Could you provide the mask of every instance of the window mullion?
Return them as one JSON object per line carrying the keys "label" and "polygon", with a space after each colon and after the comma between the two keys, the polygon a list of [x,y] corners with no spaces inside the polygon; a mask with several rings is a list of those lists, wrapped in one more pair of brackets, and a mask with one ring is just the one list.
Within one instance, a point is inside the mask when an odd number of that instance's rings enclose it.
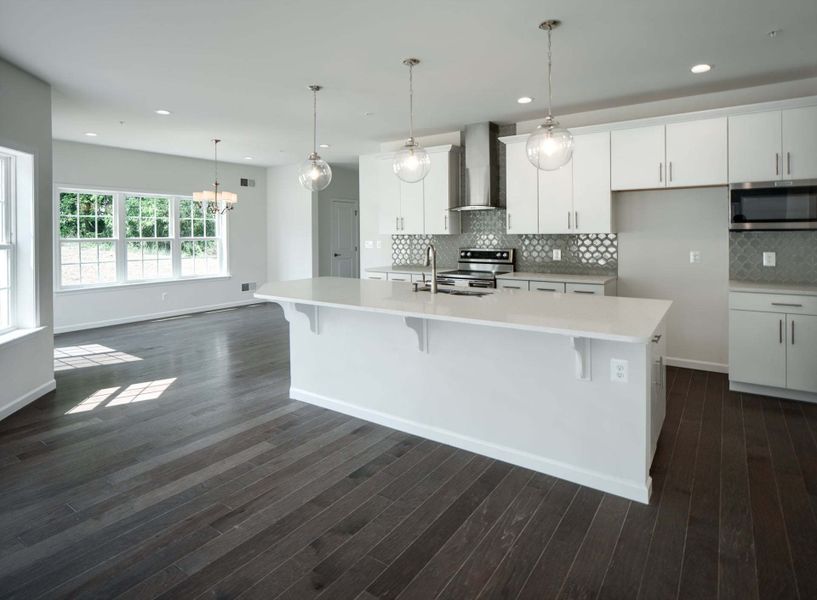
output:
{"label": "window mullion", "polygon": [[171,250],[173,278],[181,278],[181,252],[180,229],[180,209],[179,204],[181,200],[178,196],[174,196],[171,203],[172,219],[172,226],[171,233],[172,237],[171,246]]}
{"label": "window mullion", "polygon": [[115,237],[116,235],[117,282],[121,284],[127,281],[127,253],[125,195],[122,193],[116,193],[114,197],[114,208],[116,224]]}

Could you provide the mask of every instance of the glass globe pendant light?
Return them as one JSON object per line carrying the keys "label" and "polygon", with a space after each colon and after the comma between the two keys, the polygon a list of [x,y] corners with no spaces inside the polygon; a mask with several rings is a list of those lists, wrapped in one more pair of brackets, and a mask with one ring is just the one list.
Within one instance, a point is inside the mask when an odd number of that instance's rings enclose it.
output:
{"label": "glass globe pendant light", "polygon": [[409,93],[410,115],[410,135],[404,146],[395,154],[393,162],[393,170],[397,177],[403,181],[409,183],[419,182],[429,173],[431,161],[428,153],[415,139],[413,135],[413,69],[420,61],[414,57],[403,60],[403,64],[409,67]]}
{"label": "glass globe pendant light", "polygon": [[319,156],[317,152],[317,92],[323,88],[319,85],[310,85],[309,88],[313,93],[313,150],[304,162],[299,166],[299,181],[302,186],[308,190],[313,191],[321,191],[327,188],[331,182],[332,178],[332,171],[330,165]]}
{"label": "glass globe pendant light", "polygon": [[559,127],[559,123],[552,115],[552,59],[551,42],[552,30],[562,23],[557,20],[546,20],[539,25],[540,29],[546,30],[548,35],[548,114],[544,121],[529,137],[526,144],[526,150],[529,161],[540,170],[551,171],[558,169],[570,161],[573,151],[573,137],[569,130]]}

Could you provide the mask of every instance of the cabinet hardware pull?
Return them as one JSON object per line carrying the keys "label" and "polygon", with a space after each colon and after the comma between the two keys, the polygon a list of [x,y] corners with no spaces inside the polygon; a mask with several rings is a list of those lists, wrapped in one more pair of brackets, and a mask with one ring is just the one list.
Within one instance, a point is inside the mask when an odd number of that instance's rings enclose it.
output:
{"label": "cabinet hardware pull", "polygon": [[659,182],[663,182],[663,163],[659,163]]}
{"label": "cabinet hardware pull", "polygon": [[535,291],[552,292],[556,292],[556,289],[554,288],[535,288]]}
{"label": "cabinet hardware pull", "polygon": [[771,302],[772,307],[773,306],[792,307],[798,307],[798,308],[802,307],[802,304],[792,303]]}
{"label": "cabinet hardware pull", "polygon": [[575,229],[578,229],[579,227],[578,211],[574,211],[574,225]]}
{"label": "cabinet hardware pull", "polygon": [[791,153],[789,152],[787,152],[787,173],[790,174],[791,174]]}
{"label": "cabinet hardware pull", "polygon": [[597,292],[585,290],[573,290],[574,293],[581,294],[594,294]]}
{"label": "cabinet hardware pull", "polygon": [[444,228],[447,232],[448,230],[448,217],[447,213],[445,214],[444,215]]}
{"label": "cabinet hardware pull", "polygon": [[779,320],[779,343],[782,344],[783,342],[783,319]]}
{"label": "cabinet hardware pull", "polygon": [[654,343],[658,343],[660,340],[662,336],[662,334],[657,334],[652,337],[652,342]]}
{"label": "cabinet hardware pull", "polygon": [[401,217],[401,230],[405,231],[404,230],[405,228],[404,219],[405,218]]}
{"label": "cabinet hardware pull", "polygon": [[511,214],[510,211],[507,215],[507,230],[511,230],[512,226],[511,225]]}
{"label": "cabinet hardware pull", "polygon": [[780,174],[779,169],[779,153],[775,153],[775,169],[776,175],[779,175]]}
{"label": "cabinet hardware pull", "polygon": [[522,289],[518,286],[514,286],[506,285],[502,287],[505,287],[507,289]]}
{"label": "cabinet hardware pull", "polygon": [[796,321],[792,320],[791,325],[791,344],[794,345],[795,343],[795,322]]}
{"label": "cabinet hardware pull", "polygon": [[399,217],[395,217],[395,230],[398,231],[399,231]]}
{"label": "cabinet hardware pull", "polygon": [[567,228],[570,229],[571,229],[571,212],[569,211],[567,211]]}
{"label": "cabinet hardware pull", "polygon": [[672,182],[673,180],[673,164],[670,160],[669,165],[669,181]]}

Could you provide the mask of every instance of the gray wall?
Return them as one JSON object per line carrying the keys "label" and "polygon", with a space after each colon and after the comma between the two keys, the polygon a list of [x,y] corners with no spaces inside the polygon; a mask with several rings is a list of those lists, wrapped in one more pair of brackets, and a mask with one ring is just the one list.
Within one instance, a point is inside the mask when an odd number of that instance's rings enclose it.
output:
{"label": "gray wall", "polygon": [[359,177],[358,170],[342,167],[333,167],[333,176],[332,181],[328,188],[318,194],[319,238],[318,242],[319,262],[319,275],[326,276],[331,275],[331,200],[336,199],[359,201]]}
{"label": "gray wall", "polygon": [[[52,177],[51,106],[51,90],[48,84],[0,59],[0,146],[23,152],[34,156],[34,175],[33,206],[17,208],[29,212],[34,223],[33,258],[33,301],[36,310],[31,311],[29,306],[20,310],[26,312],[25,321],[19,324],[27,328],[43,327],[20,339],[0,345],[0,419],[34,399],[53,385],[53,343],[52,332],[53,314],[51,233],[52,229],[51,195]],[[18,273],[18,278],[32,278],[30,273]]]}
{"label": "gray wall", "polygon": [[[618,295],[625,296],[669,299],[673,301],[667,324],[667,356],[693,367],[700,361],[700,366],[724,369],[728,362],[728,331],[727,326],[729,263],[728,234],[728,195],[725,187],[692,189],[621,192],[613,196],[614,215],[618,229]],[[690,264],[689,253],[693,250],[701,252],[700,264]]]}

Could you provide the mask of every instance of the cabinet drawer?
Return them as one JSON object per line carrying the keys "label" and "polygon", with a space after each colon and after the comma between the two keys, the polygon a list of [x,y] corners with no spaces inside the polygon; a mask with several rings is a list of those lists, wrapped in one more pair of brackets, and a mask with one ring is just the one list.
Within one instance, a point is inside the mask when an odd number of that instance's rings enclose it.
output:
{"label": "cabinet drawer", "polygon": [[600,295],[604,295],[604,285],[579,284],[573,283],[568,283],[565,285],[566,293],[587,294]]}
{"label": "cabinet drawer", "polygon": [[385,280],[387,279],[387,275],[386,273],[376,272],[366,272],[365,277],[367,278],[365,279],[380,280]]}
{"label": "cabinet drawer", "polygon": [[529,290],[529,281],[525,280],[511,280],[497,279],[497,287],[504,289],[510,289]]}
{"label": "cabinet drawer", "polygon": [[531,291],[564,293],[566,288],[565,284],[560,282],[549,282],[531,281],[529,285],[529,290]]}
{"label": "cabinet drawer", "polygon": [[729,296],[729,308],[735,310],[746,310],[795,314],[804,314],[817,315],[817,297],[811,296],[754,293],[744,292],[731,292]]}
{"label": "cabinet drawer", "polygon": [[411,282],[413,276],[409,273],[388,273],[388,281],[403,282]]}

